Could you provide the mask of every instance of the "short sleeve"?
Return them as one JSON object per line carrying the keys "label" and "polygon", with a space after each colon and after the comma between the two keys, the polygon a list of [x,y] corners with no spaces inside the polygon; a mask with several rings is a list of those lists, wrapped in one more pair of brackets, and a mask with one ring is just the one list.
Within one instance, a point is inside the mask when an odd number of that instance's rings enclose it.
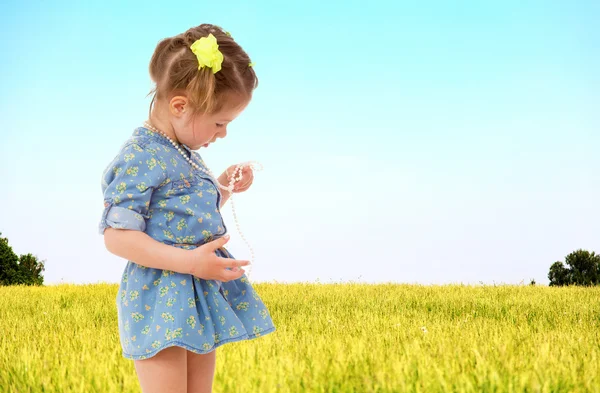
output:
{"label": "short sleeve", "polygon": [[104,202],[104,207],[98,233],[103,234],[106,228],[128,229],[132,230],[145,231],[151,197],[154,191],[161,186],[167,179],[165,170],[166,166],[158,153],[163,149],[158,146],[147,146],[136,143],[132,143],[124,146],[117,156],[104,172],[102,180],[102,187]]}

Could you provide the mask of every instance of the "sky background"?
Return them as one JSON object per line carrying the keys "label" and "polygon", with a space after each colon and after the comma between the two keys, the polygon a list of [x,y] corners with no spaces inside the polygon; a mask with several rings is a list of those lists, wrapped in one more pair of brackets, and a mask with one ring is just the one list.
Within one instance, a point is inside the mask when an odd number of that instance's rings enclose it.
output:
{"label": "sky background", "polygon": [[[251,56],[261,83],[250,106],[229,128],[228,137],[200,153],[215,173],[237,162],[255,160],[265,165],[249,191],[234,198],[242,230],[256,251],[253,281],[386,282],[433,284],[515,284],[532,279],[546,285],[549,266],[579,248],[600,252],[599,168],[600,116],[600,2],[596,1],[384,1],[292,2],[200,1],[179,3],[136,1],[8,1],[0,3],[0,230],[18,254],[31,253],[46,261],[45,283],[119,282],[125,261],[107,252],[97,229],[102,210],[101,175],[122,144],[147,117],[151,85],[147,65],[158,41],[205,22],[224,26]],[[250,254],[236,232],[229,206],[223,212],[231,234],[230,251],[241,260]]]}

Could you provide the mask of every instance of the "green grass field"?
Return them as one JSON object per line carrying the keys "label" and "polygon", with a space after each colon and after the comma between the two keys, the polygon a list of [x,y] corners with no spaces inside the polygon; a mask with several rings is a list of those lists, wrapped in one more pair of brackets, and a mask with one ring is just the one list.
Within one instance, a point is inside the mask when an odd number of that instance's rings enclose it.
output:
{"label": "green grass field", "polygon": [[[218,349],[214,392],[479,392],[600,392],[600,288],[557,288],[537,286],[444,286],[340,284],[293,284],[261,283],[254,286],[268,307],[278,331],[254,340],[226,344]],[[122,358],[119,345],[115,303],[117,285],[98,284],[37,287],[0,287],[0,392],[139,392],[132,361]]]}

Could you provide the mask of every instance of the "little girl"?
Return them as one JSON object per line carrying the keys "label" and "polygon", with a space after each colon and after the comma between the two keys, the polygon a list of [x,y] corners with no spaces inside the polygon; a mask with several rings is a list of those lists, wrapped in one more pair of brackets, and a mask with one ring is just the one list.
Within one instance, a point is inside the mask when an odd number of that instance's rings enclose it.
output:
{"label": "little girl", "polygon": [[133,359],[143,392],[211,392],[214,375],[216,348],[226,343],[255,338],[276,331],[269,312],[240,267],[249,265],[248,261],[235,260],[223,246],[228,241],[227,230],[220,212],[230,195],[224,188],[237,179],[232,192],[246,191],[253,181],[252,167],[247,167],[232,181],[234,165],[216,179],[196,151],[227,135],[227,127],[247,106],[257,85],[257,79],[249,57],[230,35],[217,26],[204,24],[176,36],[162,40],[157,46],[150,62],[150,76],[155,83],[148,121],[135,130],[105,171],[103,178],[104,209],[100,227],[109,251],[127,260],[116,299],[120,340],[124,358]]}

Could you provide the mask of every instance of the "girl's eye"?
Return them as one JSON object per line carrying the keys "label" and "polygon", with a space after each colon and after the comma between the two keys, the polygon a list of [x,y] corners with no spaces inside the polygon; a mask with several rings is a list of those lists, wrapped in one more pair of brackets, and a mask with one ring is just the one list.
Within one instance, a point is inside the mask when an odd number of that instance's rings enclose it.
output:
{"label": "girl's eye", "polygon": [[223,127],[224,125],[225,124],[216,123],[216,126],[219,127]]}

